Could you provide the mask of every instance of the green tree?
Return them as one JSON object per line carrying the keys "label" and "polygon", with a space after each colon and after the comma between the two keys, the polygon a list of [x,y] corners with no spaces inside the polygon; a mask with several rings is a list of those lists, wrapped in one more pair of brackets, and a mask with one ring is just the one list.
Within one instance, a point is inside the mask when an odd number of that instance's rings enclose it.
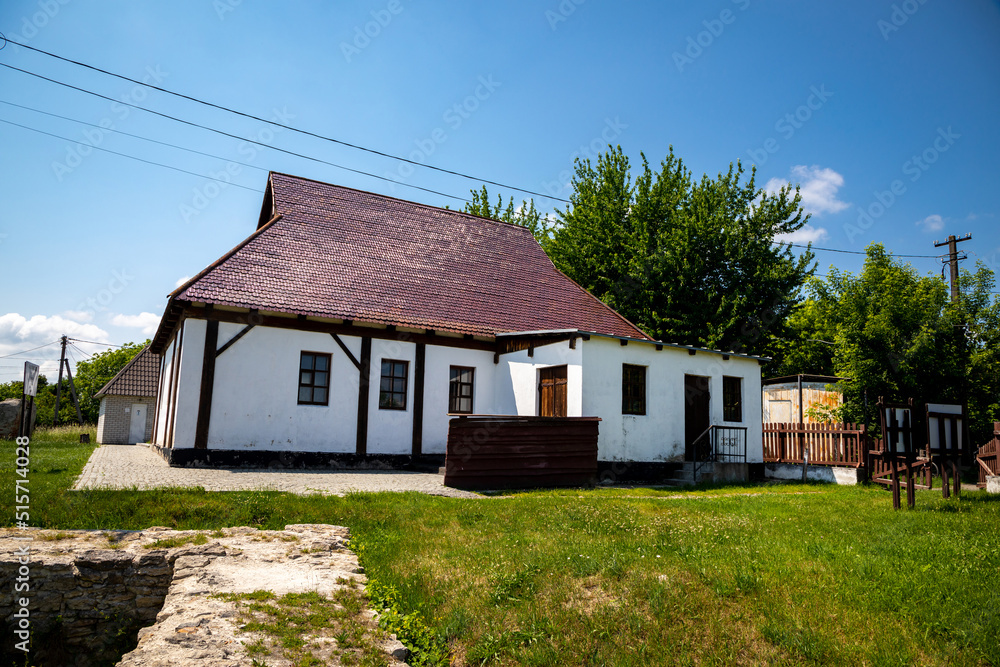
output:
{"label": "green tree", "polygon": [[[864,267],[857,276],[831,268],[826,281],[811,280],[807,287],[810,299],[786,322],[789,333],[780,367],[783,372],[827,372],[852,379],[842,385],[846,398],[845,417],[847,421],[877,423],[875,403],[880,395],[893,402],[913,398],[918,405],[927,402],[968,402],[971,426],[977,439],[984,437],[991,421],[1000,417],[1000,301],[992,297],[994,274],[981,263],[974,274],[962,271],[961,282],[963,297],[959,304],[952,304],[948,287],[938,275],[921,276],[911,265],[898,261],[879,244],[869,245]],[[835,344],[815,355],[807,341],[818,336]],[[795,350],[794,340],[798,340],[802,350]],[[866,394],[869,408],[864,411]]]}
{"label": "green tree", "polygon": [[[23,380],[18,380],[0,384],[0,400],[17,399],[21,399],[23,394]],[[40,393],[49,383],[45,375],[39,375],[36,393]]]}
{"label": "green tree", "polygon": [[587,160],[577,160],[570,206],[557,212],[558,222],[545,249],[558,268],[657,339],[749,352],[764,352],[773,334],[783,330],[784,322],[800,298],[800,288],[813,271],[813,254],[808,250],[796,259],[789,245],[776,242],[777,237],[801,229],[809,219],[800,208],[800,194],[789,186],[770,194],[757,187],[753,169],[745,182],[742,164],[730,165],[728,172],[696,180],[671,149],[655,173],[642,155],[642,168],[633,183],[629,160],[618,147],[598,156],[596,165]]}
{"label": "green tree", "polygon": [[513,197],[509,199],[505,207],[502,195],[498,195],[496,204],[491,206],[486,186],[484,185],[479,191],[471,190],[472,201],[465,204],[463,212],[522,226],[528,228],[543,247],[548,243],[552,229],[552,222],[536,208],[533,200],[522,201],[521,207],[515,208]]}

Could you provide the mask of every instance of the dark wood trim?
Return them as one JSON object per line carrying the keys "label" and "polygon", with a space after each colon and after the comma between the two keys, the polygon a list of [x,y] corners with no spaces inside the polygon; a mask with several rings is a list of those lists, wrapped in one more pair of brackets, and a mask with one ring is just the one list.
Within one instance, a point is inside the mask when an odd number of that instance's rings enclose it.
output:
{"label": "dark wood trim", "polygon": [[254,324],[249,324],[241,330],[216,351],[215,356],[218,357],[238,341],[252,329],[257,325]]}
{"label": "dark wood trim", "polygon": [[168,414],[167,433],[165,434],[168,447],[173,447],[174,439],[174,429],[176,417],[176,409],[177,395],[179,383],[180,359],[183,347],[184,325],[182,321],[174,338],[174,352],[172,356],[171,387],[168,405]]}
{"label": "dark wood trim", "polygon": [[414,387],[412,440],[411,455],[418,458],[422,453],[422,440],[424,396],[426,344],[422,343],[416,343],[414,371]]}
{"label": "dark wood trim", "polygon": [[163,372],[165,364],[165,359],[161,355],[159,358],[159,368],[158,383],[154,408],[154,416],[152,436],[151,437],[152,443],[157,444],[158,426],[158,417],[163,389],[165,373]]}
{"label": "dark wood trim", "polygon": [[338,335],[338,334],[331,332],[330,334],[337,343],[341,349],[356,368],[357,370],[362,371],[361,364]]}
{"label": "dark wood trim", "polygon": [[369,390],[371,370],[371,359],[372,337],[363,337],[362,342],[359,376],[359,391],[356,448],[356,455],[364,457],[367,453],[367,439],[369,415]]}
{"label": "dark wood trim", "polygon": [[[258,314],[255,318],[255,323],[259,326],[344,335],[430,344],[443,346],[490,351],[496,350],[496,342],[436,335],[432,336],[425,334],[389,331],[385,329],[357,326],[345,322],[341,324],[306,320],[300,320],[296,317],[282,317]],[[207,307],[197,307],[187,303],[184,313],[188,317],[242,324],[247,324],[247,313],[233,311],[217,310],[207,313]]]}
{"label": "dark wood trim", "polygon": [[195,434],[194,449],[207,449],[214,386],[215,364],[219,324],[218,320],[208,320],[206,328],[198,411]]}
{"label": "dark wood trim", "polygon": [[578,338],[585,340],[589,340],[589,336],[578,334],[538,334],[536,335],[527,335],[523,337],[502,337],[496,340],[496,348],[500,354],[505,354],[558,343],[565,341],[570,341],[571,349],[575,349],[575,339]]}

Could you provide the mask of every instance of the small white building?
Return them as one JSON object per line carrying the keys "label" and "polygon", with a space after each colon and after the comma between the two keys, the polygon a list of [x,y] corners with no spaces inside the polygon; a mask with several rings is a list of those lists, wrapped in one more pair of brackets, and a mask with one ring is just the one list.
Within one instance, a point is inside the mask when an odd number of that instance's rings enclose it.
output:
{"label": "small white building", "polygon": [[602,462],[667,463],[689,459],[691,442],[712,425],[744,428],[747,461],[762,462],[760,362],[759,358],[655,341],[557,270],[525,227],[272,172],[255,233],[172,293],[151,349],[162,356],[153,442],[171,463],[233,464],[276,461],[306,465],[380,458],[394,464],[445,452],[449,417],[457,414],[600,416],[599,457]]}
{"label": "small white building", "polygon": [[153,415],[157,392],[161,360],[146,347],[94,395],[101,398],[97,429],[97,442],[101,444],[132,444],[150,442],[153,430]]}

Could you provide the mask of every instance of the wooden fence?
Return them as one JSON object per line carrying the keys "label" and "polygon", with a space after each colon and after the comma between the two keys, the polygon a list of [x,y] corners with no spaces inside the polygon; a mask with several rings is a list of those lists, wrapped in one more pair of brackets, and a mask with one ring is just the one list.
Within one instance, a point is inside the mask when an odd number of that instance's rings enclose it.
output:
{"label": "wooden fence", "polygon": [[448,437],[444,485],[464,489],[532,488],[560,486],[580,486],[592,483],[597,478],[599,417],[562,418],[517,416],[465,416],[450,419]]}
{"label": "wooden fence", "polygon": [[810,464],[855,467],[863,467],[865,463],[868,437],[864,424],[763,423],[763,462],[782,463],[803,463],[803,446],[808,446]]}
{"label": "wooden fence", "polygon": [[1000,421],[994,424],[994,436],[992,440],[979,448],[978,453],[976,458],[978,471],[978,488],[986,488],[986,477],[1000,475],[1000,440]]}

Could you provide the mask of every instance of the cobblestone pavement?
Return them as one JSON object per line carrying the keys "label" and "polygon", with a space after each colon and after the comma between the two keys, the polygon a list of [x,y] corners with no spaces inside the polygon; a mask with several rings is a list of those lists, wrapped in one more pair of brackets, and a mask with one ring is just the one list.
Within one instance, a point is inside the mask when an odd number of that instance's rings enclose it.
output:
{"label": "cobblestone pavement", "polygon": [[429,494],[463,498],[483,498],[477,494],[443,486],[443,475],[404,471],[295,471],[275,469],[220,469],[171,467],[147,447],[138,446],[103,445],[95,450],[72,489],[77,490],[105,488],[121,489],[126,488],[148,489],[162,487],[202,487],[209,491],[263,490],[285,491],[300,494],[318,493],[340,495],[353,491],[371,492],[382,491],[415,491]]}

